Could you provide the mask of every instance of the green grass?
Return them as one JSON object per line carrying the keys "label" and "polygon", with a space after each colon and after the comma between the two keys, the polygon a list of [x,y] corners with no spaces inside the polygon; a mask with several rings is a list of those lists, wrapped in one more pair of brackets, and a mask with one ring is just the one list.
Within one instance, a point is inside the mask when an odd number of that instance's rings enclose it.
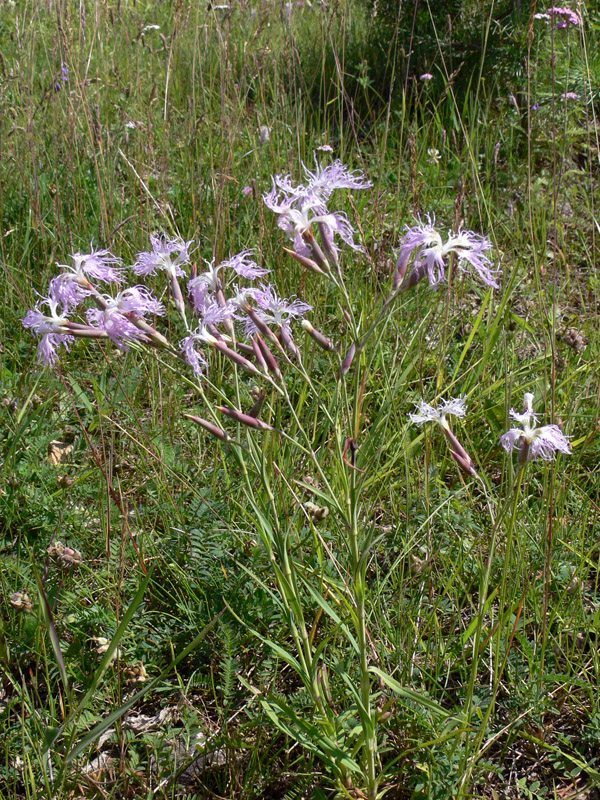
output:
{"label": "green grass", "polygon": [[[582,797],[600,784],[598,474],[598,260],[597,15],[586,20],[583,40],[576,31],[536,32],[528,62],[515,70],[514,86],[480,84],[464,101],[413,81],[391,109],[373,101],[368,80],[355,81],[355,52],[366,11],[350,1],[323,12],[316,4],[293,8],[290,20],[279,3],[221,9],[160,3],[52,4],[31,2],[5,6],[0,23],[0,166],[1,350],[0,621],[0,797],[13,798],[92,797],[356,798],[368,784],[360,702],[364,652],[380,789],[390,798]],[[70,254],[101,244],[131,264],[155,230],[195,240],[197,266],[252,246],[282,296],[297,295],[313,305],[312,323],[347,351],[353,338],[332,283],[301,269],[281,248],[288,243],[261,199],[276,172],[297,178],[323,144],[374,181],[373,191],[338,194],[366,253],[343,252],[342,265],[352,312],[365,329],[387,294],[403,229],[418,214],[434,213],[440,230],[464,226],[491,237],[502,286],[494,294],[457,272],[451,286],[402,294],[343,384],[338,382],[339,357],[315,348],[297,329],[307,375],[284,363],[286,399],[270,389],[261,415],[289,437],[252,432],[218,419],[245,448],[218,443],[182,415],[209,417],[214,404],[250,408],[256,380],[214,353],[203,386],[181,379],[170,355],[79,341],[52,372],[36,366],[35,341],[19,322]],[[543,424],[558,420],[572,439],[573,455],[529,465],[517,494],[517,466],[497,444],[524,392],[532,392]],[[466,395],[469,415],[453,427],[484,479],[479,484],[458,471],[438,427],[416,428],[407,418],[417,401]],[[316,671],[312,687],[295,667],[302,620]],[[66,570],[46,553],[56,540],[82,552],[82,565]],[[342,762],[323,742],[328,735],[357,767],[345,789]],[[176,344],[185,334],[172,304],[162,328]],[[357,437],[359,472],[348,469],[342,451],[347,437]],[[54,440],[72,446],[59,466],[48,459]],[[369,556],[361,567],[352,560],[352,529]],[[33,609],[17,609],[10,601],[16,591],[27,591]],[[311,522],[307,500],[330,511],[321,521]],[[355,609],[365,605],[364,643],[353,648],[361,629]],[[110,640],[112,653],[99,654],[93,637]],[[565,105],[559,95],[573,89],[584,99]],[[54,89],[64,61],[70,80]],[[148,283],[169,300],[159,276]],[[141,662],[149,677],[134,681]]]}

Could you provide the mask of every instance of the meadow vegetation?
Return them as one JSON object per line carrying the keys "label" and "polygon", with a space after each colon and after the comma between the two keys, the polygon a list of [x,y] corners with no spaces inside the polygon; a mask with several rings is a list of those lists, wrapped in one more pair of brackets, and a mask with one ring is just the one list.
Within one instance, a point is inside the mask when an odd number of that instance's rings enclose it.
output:
{"label": "meadow vegetation", "polygon": [[[426,3],[237,1],[219,3],[27,0],[3,3],[0,18],[0,356],[0,798],[28,798],[432,798],[595,798],[600,788],[600,493],[599,489],[600,361],[599,195],[600,13],[577,4],[578,23],[563,27],[537,3],[455,2],[446,15]],[[73,312],[77,337],[50,368],[37,355],[39,340],[22,323],[74,255],[104,249],[122,261],[124,285],[146,286],[165,311],[139,326],[86,339],[83,325],[98,324],[110,301],[97,296],[93,316]],[[223,268],[209,298],[239,299],[235,310],[194,331],[205,294],[188,296],[185,282],[251,248],[254,254]],[[260,312],[275,313],[261,282],[294,304],[290,325],[260,326]],[[147,268],[152,237],[177,244],[160,269]],[[250,259],[270,274],[244,278]],[[180,275],[168,267],[187,242]],[[197,357],[181,358],[180,344],[187,336]]]}

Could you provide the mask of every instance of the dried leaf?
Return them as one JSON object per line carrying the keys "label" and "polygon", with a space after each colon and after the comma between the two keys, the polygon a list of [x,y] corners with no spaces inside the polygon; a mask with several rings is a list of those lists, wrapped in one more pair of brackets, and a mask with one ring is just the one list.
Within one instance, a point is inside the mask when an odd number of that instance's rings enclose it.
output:
{"label": "dried leaf", "polygon": [[72,443],[58,440],[53,440],[48,446],[48,458],[51,465],[58,466],[66,460],[73,449]]}

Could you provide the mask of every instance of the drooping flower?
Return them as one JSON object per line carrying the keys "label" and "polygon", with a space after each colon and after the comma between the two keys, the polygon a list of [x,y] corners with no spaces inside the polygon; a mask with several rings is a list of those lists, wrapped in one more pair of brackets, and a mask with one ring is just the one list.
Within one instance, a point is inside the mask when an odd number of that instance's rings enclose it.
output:
{"label": "drooping flower", "polygon": [[345,213],[341,212],[330,213],[319,195],[315,193],[305,193],[301,196],[296,193],[282,192],[275,181],[271,192],[264,194],[263,199],[268,208],[278,215],[278,225],[294,243],[294,249],[299,255],[310,258],[313,254],[311,247],[305,240],[308,234],[312,233],[312,225],[318,225],[330,248],[334,248],[334,234],[338,234],[343,241],[355,250],[362,250],[361,246],[355,243],[353,228]]}
{"label": "drooping flower", "polygon": [[458,268],[466,272],[468,263],[487,286],[498,288],[491,260],[485,253],[492,248],[491,242],[485,237],[471,231],[460,230],[455,234],[449,232],[445,243],[440,233],[435,228],[431,217],[427,217],[427,224],[420,223],[412,227],[408,227],[402,241],[396,272],[395,281],[398,285],[402,284],[411,257],[414,252],[414,267],[406,282],[406,286],[412,286],[427,275],[430,285],[435,287],[445,280],[445,261],[452,252],[456,254]]}
{"label": "drooping flower", "polygon": [[500,443],[509,454],[516,446],[518,450],[518,461],[522,464],[538,458],[546,460],[552,460],[557,452],[571,454],[571,448],[568,437],[564,435],[559,427],[554,424],[537,427],[538,419],[533,411],[533,393],[526,393],[524,399],[524,412],[520,414],[511,409],[510,414],[511,418],[520,423],[522,428],[512,428],[500,438]]}
{"label": "drooping flower", "polygon": [[[66,307],[62,308],[62,314],[58,310],[58,301],[50,296],[41,300],[33,310],[28,311],[22,322],[24,327],[30,329],[41,338],[38,348],[38,363],[43,363],[50,368],[56,364],[58,357],[56,351],[61,344],[68,350],[74,338],[69,332],[69,321],[66,316]],[[43,313],[41,308],[46,305],[50,311],[49,315]]]}
{"label": "drooping flower", "polygon": [[152,247],[152,252],[141,252],[137,254],[137,259],[132,268],[139,275],[154,275],[157,269],[165,271],[170,278],[182,277],[186,275],[181,265],[189,263],[189,249],[193,240],[186,242],[179,237],[168,239],[164,236],[157,236],[151,235],[150,239]]}

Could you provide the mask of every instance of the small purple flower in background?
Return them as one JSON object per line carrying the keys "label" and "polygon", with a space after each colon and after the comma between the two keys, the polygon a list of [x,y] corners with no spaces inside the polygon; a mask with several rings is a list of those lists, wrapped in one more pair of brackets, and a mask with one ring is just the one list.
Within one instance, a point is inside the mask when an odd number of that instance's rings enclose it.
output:
{"label": "small purple flower in background", "polygon": [[133,266],[135,274],[146,276],[155,274],[156,270],[164,270],[171,278],[184,277],[185,273],[181,265],[189,263],[189,250],[192,240],[186,242],[179,237],[170,240],[163,236],[151,236],[152,252],[141,252],[137,254],[137,259]]}
{"label": "small purple flower in background", "polygon": [[560,100],[562,102],[568,101],[570,100],[575,101],[580,99],[580,95],[575,92],[566,92],[561,95]]}
{"label": "small purple flower in background", "polygon": [[[370,188],[374,185],[360,172],[351,170],[338,159],[331,164],[323,167],[316,163],[314,171],[309,170],[303,163],[303,169],[308,183],[306,189],[306,195],[314,195],[323,200],[327,200],[336,189],[365,189]],[[300,186],[298,190],[304,188]]]}
{"label": "small purple flower in background", "polygon": [[566,28],[569,26],[577,26],[581,25],[581,18],[577,13],[566,7],[551,7],[544,13],[535,14],[535,19],[554,20],[557,28]]}
{"label": "small purple flower in background", "polygon": [[434,76],[430,73],[423,73],[419,78],[420,81],[424,81],[427,82],[432,80]]}
{"label": "small purple flower in background", "polygon": [[424,400],[420,400],[417,406],[417,413],[413,413],[409,414],[409,418],[414,424],[421,425],[431,421],[435,421],[443,427],[447,427],[446,416],[451,415],[463,418],[466,414],[466,406],[464,397],[459,397],[448,400],[443,400],[440,405],[436,408],[428,404]]}
{"label": "small purple flower in background", "polygon": [[500,442],[507,452],[511,453],[514,448],[518,446],[518,462],[522,464],[537,458],[552,460],[556,452],[571,454],[571,449],[568,439],[557,425],[553,424],[540,427],[536,427],[538,420],[533,411],[533,394],[526,393],[524,399],[524,412],[520,414],[511,409],[510,417],[522,425],[522,429],[515,428],[511,429],[501,437]]}
{"label": "small purple flower in background", "polygon": [[536,102],[531,106],[531,110],[535,112],[539,110],[540,108],[540,104]]}
{"label": "small purple flower in background", "polygon": [[491,269],[492,263],[486,253],[492,246],[488,239],[471,231],[459,230],[457,234],[449,233],[445,243],[433,224],[429,216],[426,224],[420,223],[407,229],[402,242],[394,282],[396,289],[404,279],[410,258],[415,253],[414,269],[406,282],[407,288],[414,285],[427,275],[430,285],[434,287],[445,280],[445,258],[454,252],[457,257],[457,267],[466,272],[465,262],[473,268],[486,285],[495,288],[499,286]]}
{"label": "small purple flower in background", "polygon": [[[55,365],[58,357],[56,351],[61,344],[68,350],[75,337],[69,335],[69,321],[66,317],[66,307],[62,308],[62,313],[58,313],[58,303],[55,298],[42,298],[33,310],[28,311],[22,322],[24,327],[30,329],[37,335],[42,337],[38,347],[38,363],[43,363],[47,366],[51,367]],[[46,315],[40,310],[43,305],[49,306],[50,314]]]}
{"label": "small purple flower in background", "polygon": [[[257,306],[256,313],[267,325],[274,325],[278,327],[285,328],[287,333],[291,335],[290,320],[303,317],[307,312],[312,310],[312,306],[302,301],[295,299],[283,299],[278,296],[272,285],[262,285],[260,289],[248,289],[246,295],[251,296]],[[257,328],[254,322],[248,318],[245,324],[248,337],[257,332]]]}
{"label": "small purple flower in background", "polygon": [[247,185],[242,189],[242,193],[244,197],[248,197],[253,195],[254,191],[252,187],[248,185]]}
{"label": "small purple flower in background", "polygon": [[69,70],[66,62],[61,62],[61,70],[54,83],[54,90],[57,92],[61,91],[64,85],[64,83],[69,81]]}

